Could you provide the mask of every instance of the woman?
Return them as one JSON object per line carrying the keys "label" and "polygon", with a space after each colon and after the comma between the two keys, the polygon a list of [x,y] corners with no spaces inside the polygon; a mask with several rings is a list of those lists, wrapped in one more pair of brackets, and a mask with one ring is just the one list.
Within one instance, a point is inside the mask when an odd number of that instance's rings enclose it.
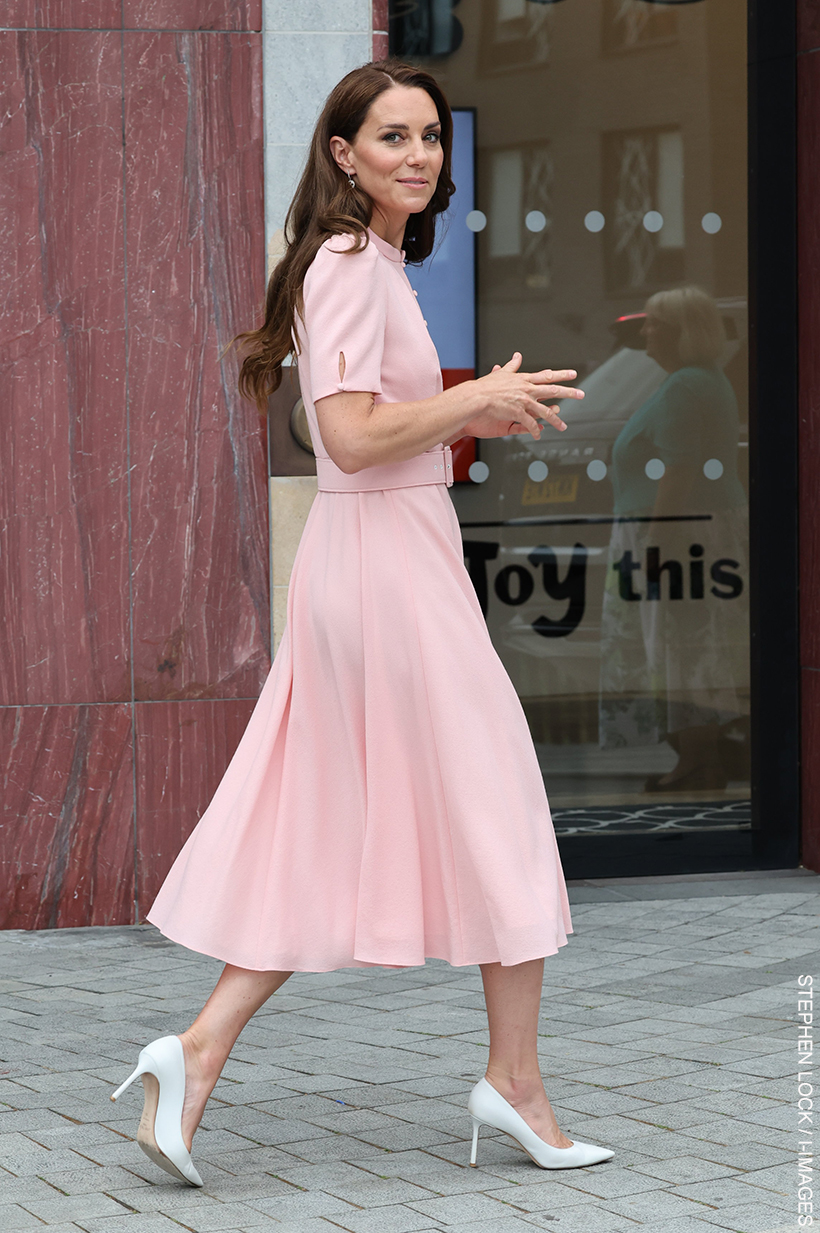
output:
{"label": "woman", "polygon": [[611,472],[617,520],[613,527],[602,619],[600,738],[603,746],[655,744],[666,740],[679,755],[678,764],[666,774],[649,777],[645,791],[711,791],[724,789],[731,776],[748,703],[747,499],[737,474],[739,419],[735,394],[720,365],[727,344],[720,310],[711,296],[697,287],[687,286],[655,293],[646,303],[643,330],[647,352],[668,374],[658,390],[630,417],[613,444]]}
{"label": "woman", "polygon": [[574,371],[520,373],[521,354],[480,379],[443,392],[438,360],[403,265],[432,251],[436,219],[455,190],[449,175],[453,120],[435,79],[400,62],[378,62],[350,72],[334,89],[318,121],[307,165],[287,219],[288,249],[270,278],[264,326],[240,336],[249,343],[239,387],[263,408],[289,351],[297,350],[302,391],[317,459],[318,492],[304,527],[289,585],[286,627],[272,668],[236,753],[210,805],[172,868],[147,918],[172,939],[227,963],[213,993],[189,1030],[148,1045],[124,1087],[142,1073],[147,1098],[138,1141],[162,1168],[194,1185],[202,1184],[190,1158],[193,1133],[235,1040],[252,1015],[296,971],[323,971],[352,966],[407,967],[437,956],[455,965],[481,964],[491,1032],[490,1063],[468,1102],[474,1128],[472,1164],[480,1123],[510,1131],[542,1167],[575,1167],[611,1157],[613,1152],[566,1139],[559,1129],[541,1080],[535,1044],[544,958],[566,943],[572,920],[538,761],[517,696],[490,641],[464,562],[458,523],[450,497],[450,443],[463,435],[541,434],[539,416],[564,427],[548,398],[582,396],[557,382],[575,377]]}

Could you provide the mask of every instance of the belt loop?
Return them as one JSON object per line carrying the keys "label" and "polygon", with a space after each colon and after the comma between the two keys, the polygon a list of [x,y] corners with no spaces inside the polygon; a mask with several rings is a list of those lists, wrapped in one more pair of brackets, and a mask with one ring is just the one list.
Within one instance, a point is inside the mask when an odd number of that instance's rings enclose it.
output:
{"label": "belt loop", "polygon": [[444,445],[444,452],[445,475],[447,488],[452,486],[454,481],[453,473],[452,452],[450,445]]}

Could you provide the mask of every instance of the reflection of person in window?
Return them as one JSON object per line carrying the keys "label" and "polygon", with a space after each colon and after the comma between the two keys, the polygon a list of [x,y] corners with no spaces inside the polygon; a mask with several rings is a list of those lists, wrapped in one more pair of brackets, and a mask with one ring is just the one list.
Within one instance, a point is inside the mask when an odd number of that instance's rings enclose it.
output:
{"label": "reflection of person in window", "polygon": [[600,743],[605,746],[653,744],[666,740],[680,756],[674,770],[646,781],[646,790],[723,789],[730,778],[745,777],[734,756],[743,743],[748,711],[748,576],[746,566],[747,520],[746,496],[737,476],[738,410],[734,392],[720,365],[727,339],[715,300],[696,287],[685,287],[657,293],[648,300],[643,328],[647,352],[669,374],[657,391],[632,415],[614,442],[611,471],[617,520],[613,527],[602,617],[602,656],[600,706]]}

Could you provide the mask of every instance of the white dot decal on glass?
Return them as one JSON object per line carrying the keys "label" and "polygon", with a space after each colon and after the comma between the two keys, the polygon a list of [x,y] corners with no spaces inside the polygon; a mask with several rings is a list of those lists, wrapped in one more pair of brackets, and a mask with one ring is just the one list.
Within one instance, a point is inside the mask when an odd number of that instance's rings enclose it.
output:
{"label": "white dot decal on glass", "polygon": [[474,232],[480,232],[484,230],[487,224],[487,217],[481,210],[473,210],[468,213],[466,217],[466,224],[469,229]]}
{"label": "white dot decal on glass", "polygon": [[643,218],[643,225],[646,230],[653,233],[659,232],[663,226],[663,217],[658,211],[652,210],[646,213]]}
{"label": "white dot decal on glass", "polygon": [[547,222],[545,214],[539,210],[533,210],[528,212],[525,218],[525,226],[530,232],[539,233],[545,229]]}
{"label": "white dot decal on glass", "polygon": [[469,477],[473,482],[480,483],[484,482],[489,477],[489,467],[484,461],[475,461],[470,466],[468,470]]}
{"label": "white dot decal on glass", "polygon": [[603,481],[607,474],[607,467],[603,460],[597,459],[593,459],[588,464],[586,468],[586,472],[589,479],[595,482]]}
{"label": "white dot decal on glass", "polygon": [[603,228],[605,224],[605,217],[600,211],[594,210],[586,214],[584,220],[584,225],[588,231],[595,233],[600,232]]}
{"label": "white dot decal on glass", "polygon": [[702,217],[701,223],[703,230],[709,234],[715,234],[720,231],[722,224],[722,219],[717,213],[709,212]]}
{"label": "white dot decal on glass", "polygon": [[703,468],[703,473],[706,478],[710,480],[717,480],[721,478],[724,472],[724,466],[720,460],[715,458],[705,461]]}
{"label": "white dot decal on glass", "polygon": [[547,464],[541,460],[535,460],[529,464],[527,473],[530,479],[534,482],[540,483],[547,478],[549,471]]}
{"label": "white dot decal on glass", "polygon": [[645,473],[650,480],[660,480],[665,473],[665,465],[661,459],[653,458],[648,461],[645,466]]}

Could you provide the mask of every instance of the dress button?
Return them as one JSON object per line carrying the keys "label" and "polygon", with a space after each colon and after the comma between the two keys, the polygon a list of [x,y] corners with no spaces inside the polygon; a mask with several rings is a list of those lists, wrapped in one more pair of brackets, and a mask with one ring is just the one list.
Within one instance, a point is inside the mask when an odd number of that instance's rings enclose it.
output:
{"label": "dress button", "polygon": [[418,291],[414,289],[413,292],[414,296],[418,297]]}
{"label": "dress button", "polygon": [[427,320],[424,320],[423,323],[426,327],[428,325]]}

